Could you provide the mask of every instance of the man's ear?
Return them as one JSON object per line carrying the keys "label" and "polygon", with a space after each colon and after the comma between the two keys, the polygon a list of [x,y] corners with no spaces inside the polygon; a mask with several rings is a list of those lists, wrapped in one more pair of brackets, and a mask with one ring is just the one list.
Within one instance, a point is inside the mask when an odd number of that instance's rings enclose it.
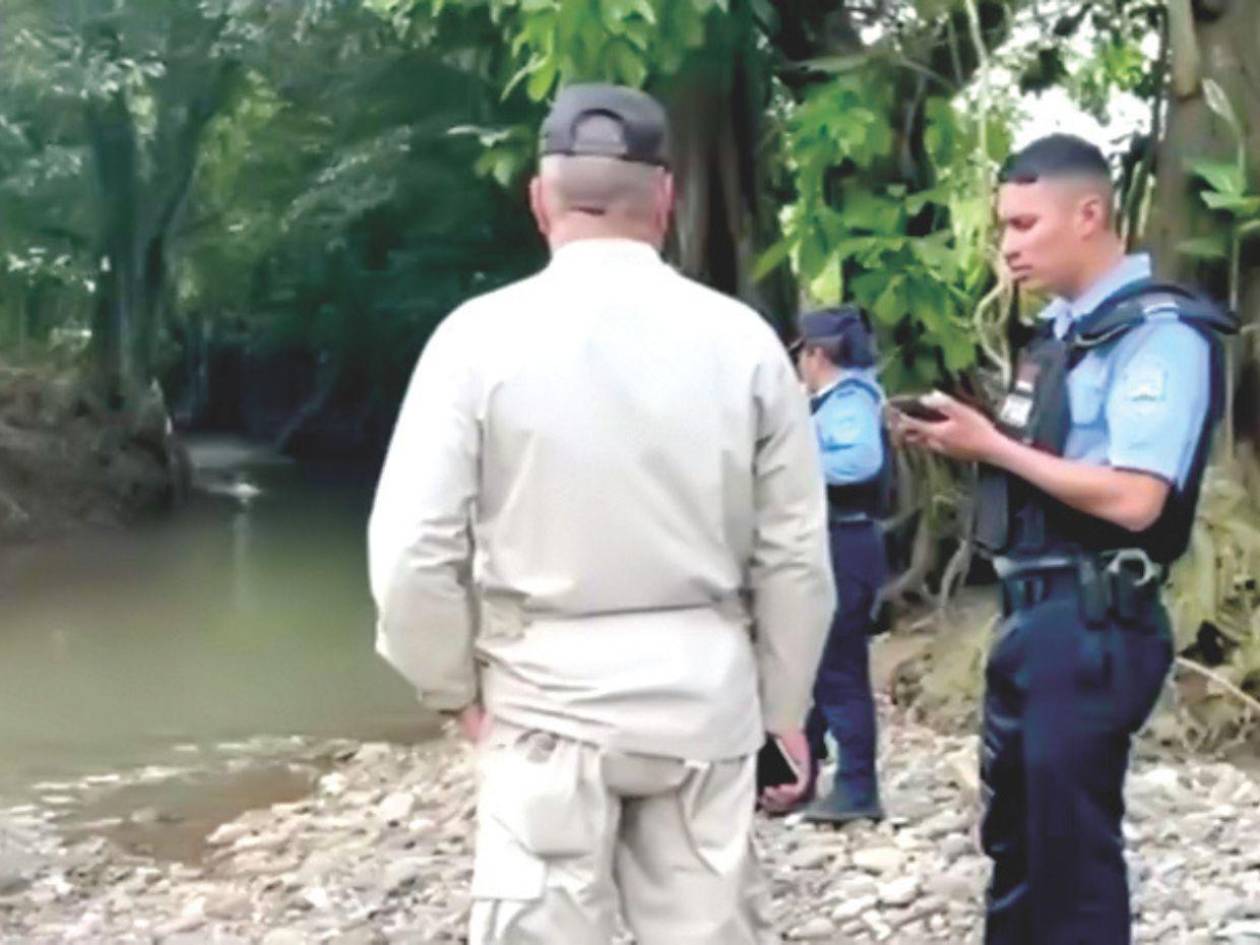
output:
{"label": "man's ear", "polygon": [[664,172],[659,186],[655,221],[657,228],[662,235],[668,232],[676,201],[676,188],[675,179],[672,173]]}
{"label": "man's ear", "polygon": [[549,236],[551,228],[551,223],[545,202],[541,177],[535,175],[531,180],[529,186],[529,200],[531,211],[539,231],[545,238]]}

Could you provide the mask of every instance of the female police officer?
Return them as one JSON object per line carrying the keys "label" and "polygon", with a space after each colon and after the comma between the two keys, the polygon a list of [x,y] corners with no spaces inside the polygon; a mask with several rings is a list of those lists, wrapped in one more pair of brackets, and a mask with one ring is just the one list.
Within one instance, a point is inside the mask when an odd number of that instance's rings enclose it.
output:
{"label": "female police officer", "polygon": [[857,307],[845,306],[805,314],[802,320],[796,363],[811,396],[811,407],[827,486],[832,564],[839,601],[814,686],[814,703],[807,724],[815,777],[819,760],[825,757],[825,733],[830,729],[840,752],[833,792],[806,808],[805,818],[813,821],[839,823],[862,818],[882,819],[876,773],[876,722],[869,667],[868,638],[876,597],[886,576],[886,558],[878,518],[885,513],[890,483],[890,459],[880,418],[884,395],[875,376],[875,352],[869,321]]}
{"label": "female police officer", "polygon": [[1045,288],[1058,297],[1044,313],[1043,328],[1022,356],[996,423],[940,393],[926,399],[947,418],[935,424],[897,417],[899,435],[945,455],[982,462],[977,541],[991,553],[1002,584],[1005,621],[987,663],[982,771],[988,799],[981,838],[994,866],[988,897],[986,945],[1127,945],[1132,935],[1122,836],[1123,788],[1131,737],[1145,720],[1162,687],[1173,655],[1168,619],[1158,595],[1163,573],[1187,546],[1212,429],[1224,402],[1220,333],[1233,330],[1233,320],[1194,294],[1152,280],[1147,256],[1127,256],[1111,224],[1112,191],[1107,164],[1098,149],[1074,137],[1054,136],[1036,142],[1012,159],[1003,175],[998,201],[1004,261],[1018,283]]}

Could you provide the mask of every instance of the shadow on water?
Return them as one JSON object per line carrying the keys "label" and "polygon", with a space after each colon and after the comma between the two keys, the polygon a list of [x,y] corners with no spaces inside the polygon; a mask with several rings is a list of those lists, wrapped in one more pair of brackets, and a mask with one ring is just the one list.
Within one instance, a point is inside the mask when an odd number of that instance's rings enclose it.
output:
{"label": "shadow on water", "polygon": [[331,739],[414,741],[432,736],[436,723],[418,711],[411,690],[374,654],[372,609],[366,583],[364,538],[373,471],[350,465],[292,465],[232,441],[210,440],[192,444],[201,490],[191,506],[170,520],[117,534],[99,534],[5,551],[0,556],[0,796],[60,809],[65,826],[98,823],[120,837],[183,858],[193,855],[201,834],[244,809],[301,796],[322,765],[315,744]]}

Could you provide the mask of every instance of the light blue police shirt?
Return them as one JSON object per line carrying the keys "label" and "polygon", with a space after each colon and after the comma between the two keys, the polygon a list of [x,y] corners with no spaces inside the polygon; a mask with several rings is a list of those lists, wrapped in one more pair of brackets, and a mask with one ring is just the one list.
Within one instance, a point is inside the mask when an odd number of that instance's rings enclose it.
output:
{"label": "light blue police shirt", "polygon": [[[1068,376],[1071,423],[1064,453],[1065,458],[1116,468],[1150,473],[1176,486],[1185,485],[1200,432],[1207,416],[1210,394],[1210,350],[1207,341],[1192,328],[1178,321],[1175,312],[1152,313],[1147,323],[1087,353]],[[1054,322],[1056,336],[1063,337],[1071,323],[1090,314],[1106,298],[1134,281],[1150,278],[1152,270],[1148,254],[1130,255],[1075,300],[1057,299],[1044,310],[1041,317]]]}
{"label": "light blue police shirt", "polygon": [[884,462],[884,448],[881,423],[881,411],[884,393],[876,378],[875,369],[844,369],[837,382],[814,397],[811,403],[823,402],[813,416],[825,480],[828,485],[848,485],[868,480],[879,474]]}

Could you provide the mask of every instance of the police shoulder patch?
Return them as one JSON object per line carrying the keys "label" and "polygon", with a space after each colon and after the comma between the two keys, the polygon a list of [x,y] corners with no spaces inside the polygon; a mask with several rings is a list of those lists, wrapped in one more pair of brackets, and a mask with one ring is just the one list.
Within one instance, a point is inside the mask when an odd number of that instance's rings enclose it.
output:
{"label": "police shoulder patch", "polygon": [[1123,376],[1120,393],[1123,399],[1136,402],[1159,402],[1165,399],[1167,386],[1168,366],[1162,359],[1154,357],[1145,357],[1137,360],[1126,369]]}
{"label": "police shoulder patch", "polygon": [[856,442],[861,437],[861,423],[858,417],[848,412],[838,417],[829,431],[830,435],[829,439],[836,445],[849,445]]}

